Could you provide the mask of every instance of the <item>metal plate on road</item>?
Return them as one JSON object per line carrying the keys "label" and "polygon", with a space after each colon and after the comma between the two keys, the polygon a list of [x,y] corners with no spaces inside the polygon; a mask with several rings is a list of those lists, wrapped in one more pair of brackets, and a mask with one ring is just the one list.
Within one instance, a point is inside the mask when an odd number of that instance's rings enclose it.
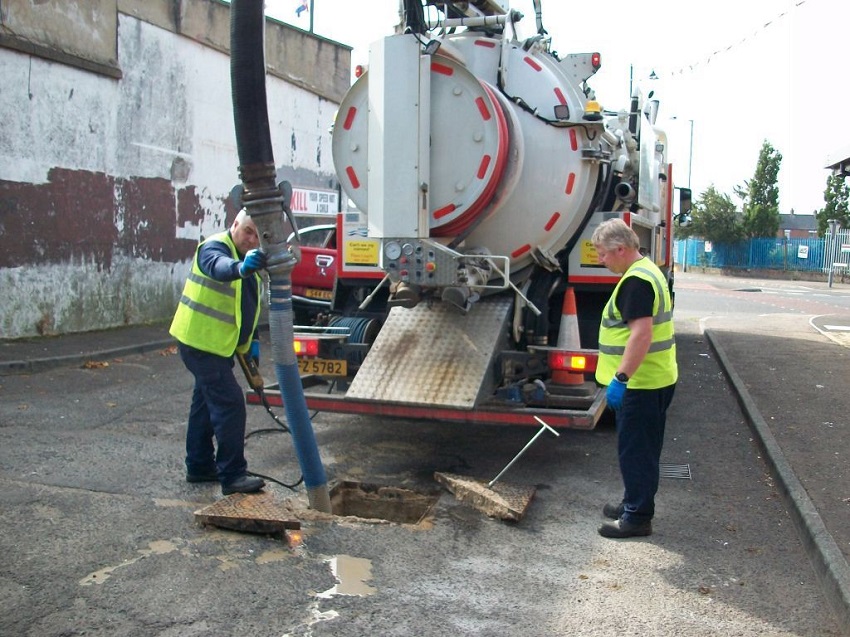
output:
{"label": "metal plate on road", "polygon": [[263,492],[255,494],[236,493],[222,498],[214,503],[194,512],[195,520],[202,524],[240,531],[264,534],[283,533],[288,529],[299,530],[302,524],[295,516],[291,506],[285,501],[280,501],[274,493]]}

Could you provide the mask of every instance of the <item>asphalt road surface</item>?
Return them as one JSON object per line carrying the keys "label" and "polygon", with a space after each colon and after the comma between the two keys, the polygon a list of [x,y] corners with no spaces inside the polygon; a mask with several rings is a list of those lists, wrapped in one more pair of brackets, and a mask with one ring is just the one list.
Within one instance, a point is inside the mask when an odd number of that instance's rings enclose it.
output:
{"label": "asphalt road surface", "polygon": [[[432,477],[437,470],[490,479],[531,439],[533,428],[463,426],[318,414],[313,423],[328,478],[394,486],[440,496],[430,514],[419,524],[379,523],[337,516],[326,521],[304,519],[298,541],[198,526],[192,513],[222,497],[217,485],[188,485],[183,478],[184,426],[192,380],[171,349],[112,359],[108,366],[70,367],[0,379],[0,636],[100,635],[146,637],[246,635],[276,637],[392,635],[663,636],[830,636],[842,634],[734,397],[706,341],[697,314],[684,309],[677,321],[681,379],[671,409],[663,459],[680,477],[663,478],[652,537],[617,541],[600,538],[601,506],[621,495],[613,428],[604,424],[592,432],[562,431],[560,437],[543,436],[502,479],[538,489],[524,520],[515,524],[489,518],[443,491]],[[262,433],[249,437],[247,451],[251,470],[294,483],[299,473],[291,442],[285,434]],[[274,425],[261,407],[249,407],[249,431]],[[268,490],[286,499],[293,493],[275,484]]]}

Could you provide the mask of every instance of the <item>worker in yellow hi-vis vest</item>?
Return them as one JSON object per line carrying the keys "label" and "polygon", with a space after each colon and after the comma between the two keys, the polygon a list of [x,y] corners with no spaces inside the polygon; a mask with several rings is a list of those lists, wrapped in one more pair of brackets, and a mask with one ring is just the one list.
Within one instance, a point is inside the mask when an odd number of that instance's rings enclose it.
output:
{"label": "worker in yellow hi-vis vest", "polygon": [[605,504],[603,514],[614,521],[602,524],[598,531],[603,537],[618,538],[651,535],[656,496],[659,483],[659,467],[665,429],[667,410],[673,397],[678,375],[670,290],[665,276],[652,261],[641,254],[638,235],[621,219],[611,219],[600,224],[593,233],[591,240],[596,249],[599,261],[611,271],[622,276],[603,311],[599,336],[599,359],[596,375],[597,382],[606,387],[607,404],[614,410],[618,435],[619,463],[625,492],[619,504]]}
{"label": "worker in yellow hi-vis vest", "polygon": [[238,213],[229,230],[212,236],[199,244],[169,332],[178,340],[181,359],[195,379],[186,435],[186,480],[191,483],[220,481],[223,494],[256,492],[264,487],[264,480],[248,473],[244,450],[246,410],[243,392],[233,373],[234,353],[249,354],[259,362],[259,342],[256,331],[260,315],[260,292],[263,284],[257,272],[265,267],[266,256],[259,248],[259,237],[255,225],[244,209]]}

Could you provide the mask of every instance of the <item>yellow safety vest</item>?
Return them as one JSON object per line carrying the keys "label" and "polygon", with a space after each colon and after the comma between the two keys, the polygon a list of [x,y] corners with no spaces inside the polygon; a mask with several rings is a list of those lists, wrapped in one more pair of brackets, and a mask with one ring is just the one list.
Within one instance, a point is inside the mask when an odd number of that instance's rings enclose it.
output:
{"label": "yellow safety vest", "polygon": [[[203,273],[198,264],[198,254],[205,241],[199,244],[194,257],[192,269],[186,281],[185,286],[169,331],[180,342],[200,350],[229,358],[234,352],[245,353],[250,349],[250,340],[237,348],[242,322],[241,302],[242,298],[242,279],[226,282],[217,281]],[[227,245],[234,260],[239,258],[237,250],[229,234],[225,232],[209,237],[206,241],[218,241]],[[260,277],[255,273],[251,279],[258,288],[258,302],[251,332],[255,330],[260,317],[259,287],[261,283]]]}
{"label": "yellow safety vest", "polygon": [[628,381],[628,387],[634,389],[656,389],[672,385],[678,380],[678,373],[672,311],[672,303],[668,285],[662,272],[651,260],[644,258],[632,264],[617,284],[603,312],[599,336],[599,358],[595,379],[604,386],[610,383],[622,359],[630,332],[615,303],[616,297],[622,283],[629,277],[636,277],[648,281],[654,289],[652,341],[646,357]]}

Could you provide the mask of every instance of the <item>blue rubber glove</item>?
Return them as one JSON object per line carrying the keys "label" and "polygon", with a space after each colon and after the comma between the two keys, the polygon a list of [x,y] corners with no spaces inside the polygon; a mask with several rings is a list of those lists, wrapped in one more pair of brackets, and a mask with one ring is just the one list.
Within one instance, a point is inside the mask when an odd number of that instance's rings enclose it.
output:
{"label": "blue rubber glove", "polygon": [[246,278],[257,272],[266,266],[267,257],[265,253],[258,249],[253,249],[248,252],[239,267],[239,274],[241,278]]}
{"label": "blue rubber glove", "polygon": [[254,360],[255,364],[259,367],[260,361],[260,342],[257,340],[253,340],[251,344],[249,352],[249,356]]}
{"label": "blue rubber glove", "polygon": [[621,408],[627,385],[615,378],[613,378],[607,388],[606,393],[606,398],[608,406],[616,410]]}

